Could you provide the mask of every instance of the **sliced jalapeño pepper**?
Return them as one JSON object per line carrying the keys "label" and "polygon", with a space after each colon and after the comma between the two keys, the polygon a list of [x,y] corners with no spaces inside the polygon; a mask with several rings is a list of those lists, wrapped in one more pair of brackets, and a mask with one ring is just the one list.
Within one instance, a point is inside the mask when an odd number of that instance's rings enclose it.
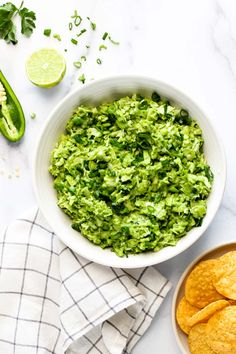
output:
{"label": "sliced jalape\u00f1o pepper", "polygon": [[25,130],[25,119],[23,111],[21,106],[16,96],[13,91],[8,82],[0,70],[0,131],[6,139],[10,141],[15,142],[20,140],[24,134]]}

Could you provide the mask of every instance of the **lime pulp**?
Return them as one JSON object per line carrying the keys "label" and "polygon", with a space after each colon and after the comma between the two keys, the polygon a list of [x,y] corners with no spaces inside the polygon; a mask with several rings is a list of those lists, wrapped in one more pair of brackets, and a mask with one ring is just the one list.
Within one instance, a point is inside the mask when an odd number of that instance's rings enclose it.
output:
{"label": "lime pulp", "polygon": [[66,63],[64,57],[57,50],[48,48],[44,48],[37,51],[32,54],[28,59],[26,63],[26,70],[29,80],[34,84],[40,87],[46,88],[50,88],[60,83],[64,76],[66,71]]}

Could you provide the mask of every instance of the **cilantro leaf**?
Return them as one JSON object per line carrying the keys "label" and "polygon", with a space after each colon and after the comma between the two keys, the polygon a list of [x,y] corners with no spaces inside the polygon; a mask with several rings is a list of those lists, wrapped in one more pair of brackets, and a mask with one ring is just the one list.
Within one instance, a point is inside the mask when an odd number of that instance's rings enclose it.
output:
{"label": "cilantro leaf", "polygon": [[21,33],[25,35],[26,37],[30,37],[33,31],[36,26],[35,24],[36,16],[34,12],[29,10],[28,9],[24,7],[19,12],[19,14],[21,18]]}
{"label": "cilantro leaf", "polygon": [[36,16],[34,12],[24,7],[22,2],[19,8],[10,2],[8,2],[0,6],[0,39],[4,40],[8,43],[17,44],[18,40],[16,38],[16,31],[17,29],[14,23],[14,19],[17,14],[21,17],[21,33],[28,37],[32,34],[34,27],[35,29],[35,24]]}
{"label": "cilantro leaf", "polygon": [[16,28],[12,20],[17,10],[16,6],[9,2],[0,7],[0,39],[4,39],[7,43],[17,44],[16,33]]}

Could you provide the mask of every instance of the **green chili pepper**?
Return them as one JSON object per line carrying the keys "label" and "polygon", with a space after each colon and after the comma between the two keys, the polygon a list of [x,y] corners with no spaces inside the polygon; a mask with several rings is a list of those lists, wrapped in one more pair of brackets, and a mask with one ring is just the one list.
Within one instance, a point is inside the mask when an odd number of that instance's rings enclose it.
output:
{"label": "green chili pepper", "polygon": [[21,106],[16,96],[13,91],[8,82],[0,70],[0,131],[3,135],[6,138],[10,141],[15,142],[20,140],[24,134],[25,130],[25,119],[23,111]]}

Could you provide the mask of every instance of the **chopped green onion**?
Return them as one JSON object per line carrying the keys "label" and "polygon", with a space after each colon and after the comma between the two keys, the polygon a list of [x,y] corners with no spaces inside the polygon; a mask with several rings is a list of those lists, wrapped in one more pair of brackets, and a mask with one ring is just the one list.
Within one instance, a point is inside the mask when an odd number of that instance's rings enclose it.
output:
{"label": "chopped green onion", "polygon": [[85,75],[83,74],[77,79],[80,81],[84,84],[85,82]]}
{"label": "chopped green onion", "polygon": [[31,113],[30,114],[31,119],[35,119],[36,117],[36,113],[33,112]]}
{"label": "chopped green onion", "polygon": [[74,19],[74,23],[77,28],[81,23],[82,21],[82,19],[79,15],[78,17]]}
{"label": "chopped green onion", "polygon": [[81,35],[87,31],[86,29],[82,29],[78,35],[77,33],[77,37],[81,36]]}
{"label": "chopped green onion", "polygon": [[74,19],[74,25],[77,27],[81,24],[82,20],[81,16],[78,16],[78,17]]}
{"label": "chopped green onion", "polygon": [[77,27],[81,24],[82,20],[83,20],[81,16],[79,15],[78,14],[77,10],[74,10],[74,15],[73,15],[70,17],[74,19],[74,25]]}
{"label": "chopped green onion", "polygon": [[72,38],[71,37],[71,42],[75,45],[79,44],[78,43],[78,41],[76,39]]}
{"label": "chopped green onion", "polygon": [[81,56],[81,60],[86,61],[87,60],[86,56]]}
{"label": "chopped green onion", "polygon": [[99,50],[101,51],[103,49],[107,49],[107,46],[106,46],[102,44],[102,45],[99,46]]}
{"label": "chopped green onion", "polygon": [[96,23],[92,22],[90,22],[90,25],[93,31],[97,30],[96,29]]}
{"label": "chopped green onion", "polygon": [[107,40],[106,39],[108,35],[108,32],[105,32],[102,37],[103,40]]}
{"label": "chopped green onion", "polygon": [[99,65],[102,64],[102,61],[99,57],[96,61],[98,65],[99,63]]}
{"label": "chopped green onion", "polygon": [[51,35],[51,29],[44,29],[44,30],[43,34],[48,37]]}
{"label": "chopped green onion", "polygon": [[90,45],[86,45],[86,48],[89,49],[90,47]]}
{"label": "chopped green onion", "polygon": [[78,14],[77,10],[74,10],[74,15],[71,16],[72,19],[74,19],[74,24],[75,26],[79,26],[80,25],[82,21],[82,17],[79,15]]}
{"label": "chopped green onion", "polygon": [[76,9],[75,11],[74,9],[74,15],[71,16],[71,18],[77,18],[79,16]]}
{"label": "chopped green onion", "polygon": [[73,27],[73,25],[71,21],[69,24],[69,30],[71,31]]}
{"label": "chopped green onion", "polygon": [[91,17],[87,17],[87,18],[90,22],[91,29],[95,31],[96,29],[96,23],[92,22],[90,18]]}
{"label": "chopped green onion", "polygon": [[81,69],[82,63],[79,61],[77,61],[73,63],[74,66],[79,69],[80,67]]}
{"label": "chopped green onion", "polygon": [[119,43],[121,42],[115,41],[111,38],[111,36],[108,37],[108,38],[112,44],[117,45],[121,44]]}
{"label": "chopped green onion", "polygon": [[61,36],[60,35],[56,33],[56,34],[53,35],[53,38],[58,39],[56,40],[61,41]]}

